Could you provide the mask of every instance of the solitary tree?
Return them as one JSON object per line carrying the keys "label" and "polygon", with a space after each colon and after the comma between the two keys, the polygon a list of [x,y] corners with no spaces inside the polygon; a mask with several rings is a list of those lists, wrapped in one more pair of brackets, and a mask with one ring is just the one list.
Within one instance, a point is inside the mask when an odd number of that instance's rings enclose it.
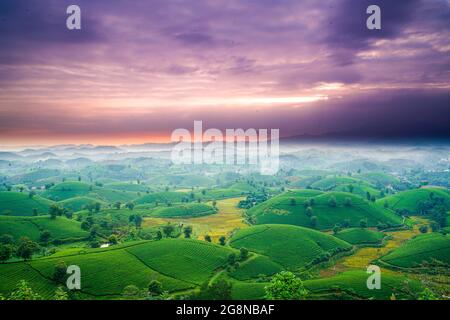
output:
{"label": "solitary tree", "polygon": [[234,253],[230,253],[228,256],[228,261],[229,265],[233,266],[236,263],[237,259],[236,254]]}
{"label": "solitary tree", "polygon": [[368,225],[367,220],[363,219],[361,219],[360,222],[360,227],[363,228],[367,228]]}
{"label": "solitary tree", "polygon": [[64,283],[64,282],[66,279],[67,273],[66,275],[67,267],[67,266],[65,262],[64,261],[60,261],[55,265],[53,275],[53,280],[59,283]]}
{"label": "solitary tree", "polygon": [[118,211],[121,207],[121,202],[118,201],[114,203],[114,206]]}
{"label": "solitary tree", "polygon": [[249,253],[248,249],[247,249],[243,247],[241,248],[240,249],[240,260],[243,261],[247,259],[249,254]]}
{"label": "solitary tree", "polygon": [[328,205],[331,207],[336,207],[337,204],[336,199],[333,195],[328,201]]}
{"label": "solitary tree", "polygon": [[46,244],[49,240],[51,236],[50,232],[47,230],[42,230],[40,234],[39,241]]}
{"label": "solitary tree", "polygon": [[282,271],[274,276],[271,281],[269,285],[265,287],[266,298],[270,300],[301,300],[306,298],[308,291],[304,287],[303,282],[298,278],[291,272],[286,271]]}
{"label": "solitary tree", "polygon": [[310,222],[312,227],[316,227],[317,225],[317,218],[316,216],[312,216],[310,219]]}
{"label": "solitary tree", "polygon": [[205,241],[210,242],[212,241],[211,237],[209,235],[205,235],[204,237]]}
{"label": "solitary tree", "polygon": [[307,207],[306,211],[306,215],[309,217],[312,217],[313,213],[313,211],[312,207]]}
{"label": "solitary tree", "polygon": [[352,193],[353,193],[354,187],[351,183],[348,187],[349,192]]}
{"label": "solitary tree", "polygon": [[193,230],[191,226],[186,226],[188,227],[185,227],[183,231],[184,233],[185,238],[190,238]]}
{"label": "solitary tree", "polygon": [[224,246],[226,243],[226,238],[225,236],[221,236],[220,235],[219,240],[220,245]]}
{"label": "solitary tree", "polygon": [[296,200],[293,198],[290,199],[290,204],[291,206],[295,206],[296,204]]}
{"label": "solitary tree", "polygon": [[148,292],[150,296],[157,296],[162,294],[163,292],[163,288],[161,282],[160,282],[157,280],[153,280],[149,283],[148,288]]}
{"label": "solitary tree", "polygon": [[0,262],[2,263],[10,259],[12,254],[12,249],[11,245],[6,245],[2,244],[1,246],[0,244]]}
{"label": "solitary tree", "polygon": [[133,210],[135,205],[134,204],[133,202],[127,202],[125,206],[127,208],[130,210]]}
{"label": "solitary tree", "polygon": [[350,207],[352,206],[352,202],[351,198],[347,197],[346,196],[344,204],[346,207]]}
{"label": "solitary tree", "polygon": [[37,243],[33,242],[32,240],[27,237],[22,237],[19,241],[19,243],[16,250],[16,255],[21,258],[25,260],[29,260],[36,251],[38,251],[39,247]]}
{"label": "solitary tree", "polygon": [[336,224],[333,228],[333,232],[335,235],[340,231],[341,227],[339,224]]}

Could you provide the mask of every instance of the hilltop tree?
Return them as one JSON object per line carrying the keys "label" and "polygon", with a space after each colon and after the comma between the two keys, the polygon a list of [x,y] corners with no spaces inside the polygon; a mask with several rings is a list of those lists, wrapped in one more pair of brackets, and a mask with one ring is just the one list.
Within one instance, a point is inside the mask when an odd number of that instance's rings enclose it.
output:
{"label": "hilltop tree", "polygon": [[42,230],[40,234],[39,241],[46,244],[49,240],[51,236],[50,232],[47,230]]}
{"label": "hilltop tree", "polygon": [[352,205],[352,199],[348,197],[346,197],[345,200],[344,205],[347,207],[351,207]]}
{"label": "hilltop tree", "polygon": [[420,232],[423,233],[427,233],[428,231],[428,227],[426,226],[420,226],[419,229]]}
{"label": "hilltop tree", "polygon": [[269,300],[302,300],[306,298],[308,294],[308,292],[304,287],[302,280],[298,278],[291,272],[286,271],[282,271],[274,276],[271,281],[269,285],[265,287],[266,297]]}
{"label": "hilltop tree", "polygon": [[140,228],[142,224],[143,219],[141,215],[135,215],[134,219],[134,223],[136,227],[136,228]]}
{"label": "hilltop tree", "polygon": [[25,261],[30,259],[34,253],[38,251],[39,249],[39,245],[27,237],[22,237],[19,241],[16,251],[16,256],[25,260]]}
{"label": "hilltop tree", "polygon": [[130,210],[133,210],[135,205],[134,204],[133,202],[127,202],[125,206],[127,208]]}
{"label": "hilltop tree", "polygon": [[312,206],[311,208],[310,206],[306,208],[306,214],[308,217],[312,217],[313,215],[313,211]]}
{"label": "hilltop tree", "polygon": [[14,240],[13,236],[12,236],[8,234],[4,234],[0,236],[0,243],[2,244],[9,245],[7,244],[11,245],[14,244]]}
{"label": "hilltop tree", "polygon": [[366,219],[361,219],[360,222],[360,227],[363,228],[367,228],[368,224]]}
{"label": "hilltop tree", "polygon": [[64,283],[66,279],[67,275],[67,266],[65,262],[64,261],[60,261],[55,265],[53,275],[53,280],[59,283]]}
{"label": "hilltop tree", "polygon": [[212,242],[212,240],[210,236],[209,235],[205,235],[204,237],[205,241],[210,242]]}
{"label": "hilltop tree", "polygon": [[114,245],[118,243],[117,236],[113,234],[109,236],[108,239],[108,243],[109,243],[113,245]]}
{"label": "hilltop tree", "polygon": [[328,201],[328,205],[331,207],[336,207],[337,205],[336,198],[333,196],[331,196]]}
{"label": "hilltop tree", "polygon": [[37,193],[33,190],[29,192],[28,196],[31,200],[36,194]]}
{"label": "hilltop tree", "polygon": [[333,232],[335,235],[341,230],[341,226],[338,224],[336,224],[333,228]]}
{"label": "hilltop tree", "polygon": [[294,198],[290,198],[290,204],[291,206],[295,206],[296,204],[296,200]]}
{"label": "hilltop tree", "polygon": [[226,243],[226,238],[225,236],[221,236],[220,235],[219,240],[220,245],[224,246]]}
{"label": "hilltop tree", "polygon": [[114,209],[115,207],[118,211],[121,207],[121,203],[122,202],[118,201],[114,203]]}
{"label": "hilltop tree", "polygon": [[371,200],[371,196],[370,191],[369,193],[367,190],[366,195],[367,200],[371,201],[369,200]]}
{"label": "hilltop tree", "polygon": [[122,295],[125,299],[134,300],[138,299],[141,295],[141,291],[137,286],[133,285],[129,285],[124,288]]}
{"label": "hilltop tree", "polygon": [[158,296],[162,294],[163,292],[163,288],[161,282],[160,282],[157,280],[153,280],[149,283],[148,288],[148,292],[150,296]]}
{"label": "hilltop tree", "polygon": [[12,252],[12,246],[8,244],[8,245],[3,244],[1,245],[0,246],[0,263],[3,263],[11,258]]}
{"label": "hilltop tree", "polygon": [[354,189],[354,187],[351,183],[348,187],[349,192],[352,193],[353,193]]}
{"label": "hilltop tree", "polygon": [[316,216],[312,216],[310,219],[310,222],[312,227],[316,227],[317,225],[317,218]]}
{"label": "hilltop tree", "polygon": [[170,224],[168,224],[162,227],[164,235],[166,236],[164,237],[170,237],[172,233],[174,230],[174,226]]}
{"label": "hilltop tree", "polygon": [[185,238],[190,238],[193,230],[191,226],[186,226],[188,227],[185,227],[183,231],[184,233]]}
{"label": "hilltop tree", "polygon": [[200,291],[196,299],[207,300],[231,300],[232,298],[231,293],[232,287],[231,283],[223,279],[220,279],[215,281],[210,284],[207,282],[203,283],[201,287],[200,286]]}
{"label": "hilltop tree", "polygon": [[52,204],[49,209],[49,213],[51,218],[54,219],[56,219],[57,216],[62,216],[63,212],[64,214],[64,209],[56,204]]}
{"label": "hilltop tree", "polygon": [[341,226],[344,228],[349,228],[351,224],[349,219],[345,219],[342,223]]}
{"label": "hilltop tree", "polygon": [[228,255],[228,259],[227,260],[229,265],[233,266],[236,263],[237,259],[236,255],[233,251],[233,253],[231,253]]}
{"label": "hilltop tree", "polygon": [[247,249],[243,247],[241,248],[240,249],[240,260],[243,261],[247,259],[249,254],[249,253],[248,249]]}

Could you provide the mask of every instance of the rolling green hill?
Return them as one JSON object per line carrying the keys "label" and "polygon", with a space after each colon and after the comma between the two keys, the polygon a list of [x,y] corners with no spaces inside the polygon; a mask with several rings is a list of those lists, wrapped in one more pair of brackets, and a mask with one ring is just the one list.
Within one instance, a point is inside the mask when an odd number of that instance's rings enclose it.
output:
{"label": "rolling green hill", "polygon": [[56,201],[63,201],[71,198],[80,197],[86,197],[100,200],[101,201],[111,203],[118,201],[123,202],[128,202],[138,197],[137,192],[125,191],[105,188],[91,185],[83,182],[73,181],[60,183],[45,191],[42,195],[44,197]]}
{"label": "rolling green hill", "polygon": [[85,206],[91,204],[99,202],[102,206],[103,207],[107,205],[108,204],[98,199],[87,197],[74,197],[58,202],[58,204],[62,205],[64,208],[69,209],[75,212],[78,211],[83,210]]}
{"label": "rolling green hill", "polygon": [[178,203],[182,201],[183,198],[188,197],[189,197],[189,193],[185,192],[164,191],[166,192],[159,192],[147,194],[135,200],[134,202],[139,205],[140,204],[160,203],[160,204],[168,202],[174,203]]}
{"label": "rolling green hill", "polygon": [[376,231],[368,229],[358,228],[353,228],[349,229],[345,229],[337,233],[335,236],[336,237],[345,241],[351,244],[357,245],[360,244],[381,244],[382,241],[385,235],[381,232]]}
{"label": "rolling green hill", "polygon": [[6,294],[12,291],[21,279],[28,281],[32,288],[46,298],[51,298],[57,285],[52,279],[55,265],[62,261],[69,265],[74,264],[79,266],[82,271],[82,293],[94,298],[119,297],[122,293],[124,288],[129,285],[134,285],[142,289],[146,288],[151,280],[157,280],[161,282],[164,290],[171,292],[188,289],[200,284],[212,276],[215,270],[226,264],[227,258],[233,249],[201,241],[185,239],[165,239],[158,241],[149,241],[132,243],[111,247],[107,249],[86,249],[77,254],[72,251],[66,255],[37,259],[27,263],[23,262],[0,264],[0,293]]}
{"label": "rolling green hill", "polygon": [[200,203],[189,203],[187,204],[168,207],[164,207],[158,208],[151,212],[152,213],[148,216],[165,218],[186,217],[196,217],[208,215],[216,213],[218,210],[209,205]]}
{"label": "rolling green hill", "polygon": [[448,265],[450,264],[450,235],[443,235],[439,233],[430,233],[418,236],[381,258],[379,260],[388,264],[388,265],[406,268],[412,268],[419,267],[424,261],[431,262],[435,259]]}
{"label": "rolling green hill", "polygon": [[366,285],[368,274],[364,271],[348,271],[331,277],[311,280],[306,280],[304,283],[305,287],[310,291],[311,295],[315,295],[319,298],[334,299],[366,299],[389,300],[393,293],[397,299],[412,299],[411,295],[403,289],[405,281],[408,281],[410,289],[414,292],[421,292],[422,290],[420,283],[402,275],[383,273],[382,278],[382,284],[380,290],[369,290]]}
{"label": "rolling green hill", "polygon": [[53,202],[36,195],[34,195],[31,199],[27,193],[11,192],[0,192],[0,215],[23,216],[33,216],[33,210],[36,209],[39,214],[48,214],[49,208]]}
{"label": "rolling green hill", "polygon": [[380,172],[368,172],[370,173],[365,173],[358,175],[357,174],[357,178],[364,180],[371,184],[375,186],[383,187],[389,185],[394,185],[400,183],[400,181],[398,178],[388,174]]}
{"label": "rolling green hill", "polygon": [[334,177],[327,177],[319,180],[311,184],[312,188],[321,190],[326,191],[330,190],[340,185],[347,185],[351,184],[355,185],[364,183],[363,181],[351,177],[345,176],[336,177],[332,176]]}
{"label": "rolling green hill", "polygon": [[56,185],[45,191],[42,195],[44,197],[56,201],[62,201],[71,198],[76,197],[87,196],[91,191],[93,187],[89,184],[82,182],[74,182],[66,182],[60,183]]}
{"label": "rolling green hill", "polygon": [[[346,219],[351,227],[359,226],[361,220],[366,220],[369,226],[376,226],[379,222],[389,225],[401,225],[402,219],[393,212],[353,194],[338,192],[332,192],[324,193],[314,196],[306,197],[307,191],[289,191],[272,198],[248,210],[248,214],[255,219],[257,224],[289,224],[308,227],[314,227],[311,217],[307,213],[307,206],[304,204],[305,200],[314,199],[314,204],[312,204],[312,216],[317,217],[316,229],[331,229],[335,224],[339,224],[343,225]],[[336,206],[331,206],[329,202],[334,198],[336,202]],[[346,204],[347,199],[349,199],[350,205]],[[295,204],[291,203],[293,198]]]}
{"label": "rolling green hill", "polygon": [[444,189],[440,188],[426,188],[409,190],[402,192],[377,200],[377,203],[380,203],[382,205],[387,201],[389,208],[394,209],[403,210],[405,209],[414,214],[418,214],[420,201],[430,200],[432,196],[437,197],[443,198],[446,206],[450,209],[450,195],[448,191]]}
{"label": "rolling green hill", "polygon": [[287,225],[261,225],[240,230],[231,238],[230,245],[235,248],[239,248],[243,247],[249,250],[268,257],[274,262],[287,268],[292,269],[304,268],[321,260],[326,260],[335,253],[351,249],[351,245],[330,235],[306,228]]}
{"label": "rolling green hill", "polygon": [[51,239],[65,240],[72,239],[78,239],[87,237],[90,234],[80,228],[80,222],[62,217],[58,217],[55,219],[46,216],[38,217],[10,217],[2,216],[0,219],[0,235],[4,234],[8,234],[13,236],[16,241],[22,236],[26,236],[35,241],[39,241],[40,232],[47,229],[51,235]]}

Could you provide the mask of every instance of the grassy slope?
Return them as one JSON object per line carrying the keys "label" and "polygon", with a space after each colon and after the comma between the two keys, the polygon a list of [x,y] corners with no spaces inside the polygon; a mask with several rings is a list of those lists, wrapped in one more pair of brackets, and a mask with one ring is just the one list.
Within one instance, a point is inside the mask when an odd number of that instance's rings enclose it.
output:
{"label": "grassy slope", "polygon": [[[366,285],[368,274],[364,271],[349,271],[332,277],[310,280],[305,281],[305,287],[309,290],[311,294],[330,299],[342,297],[347,298],[351,297],[368,299],[372,298],[376,299],[387,300],[394,294],[396,299],[411,298],[404,292],[403,288],[404,282],[408,280],[407,276],[402,276],[384,273],[383,272],[382,279],[381,289],[377,290],[369,290]],[[410,288],[414,291],[421,291],[419,282],[414,281],[410,281]],[[347,296],[343,295],[344,292]]]}
{"label": "grassy slope", "polygon": [[55,219],[50,219],[50,217],[45,216],[41,217],[0,217],[0,234],[11,234],[17,241],[21,236],[26,236],[36,241],[39,239],[40,231],[47,230],[51,233],[51,239],[60,239],[62,240],[72,238],[82,238],[88,236],[88,233],[80,228],[80,222],[62,217],[58,217]]}
{"label": "grassy slope", "polygon": [[70,209],[75,212],[78,211],[83,210],[86,205],[91,204],[98,202],[102,205],[102,207],[108,205],[104,202],[94,198],[87,197],[81,196],[83,197],[75,197],[71,198],[58,202],[62,206],[67,209]]}
{"label": "grassy slope", "polygon": [[412,268],[417,267],[424,261],[430,262],[434,259],[438,260],[447,264],[450,264],[450,235],[443,235],[439,233],[430,233],[426,234],[420,235],[409,241],[400,247],[389,253],[380,259],[383,262],[385,262],[391,265],[407,268]]}
{"label": "grassy slope", "polygon": [[197,217],[204,216],[216,213],[216,209],[209,205],[200,203],[190,203],[188,204],[180,205],[176,206],[168,207],[157,208],[156,210],[152,211],[149,216],[154,217],[166,218],[185,217]]}
{"label": "grassy slope", "polygon": [[268,257],[276,263],[291,269],[296,269],[306,267],[316,258],[331,253],[335,250],[340,249],[349,249],[352,247],[347,243],[330,235],[325,234],[306,228],[284,225],[260,225],[240,230],[231,238],[230,243],[232,247],[239,248],[244,247],[254,252]]}
{"label": "grassy slope", "polygon": [[420,201],[430,200],[430,194],[433,193],[435,197],[443,197],[447,207],[450,207],[450,195],[446,190],[437,188],[421,188],[419,189],[410,190],[402,192],[377,200],[377,203],[384,204],[386,201],[391,209],[406,209],[412,213],[418,213],[418,206]]}
{"label": "grassy slope", "polygon": [[[402,221],[400,217],[394,214],[393,212],[353,194],[338,192],[328,192],[313,197],[315,202],[312,207],[313,211],[313,215],[317,217],[317,229],[330,229],[337,223],[341,224],[348,218],[351,227],[359,226],[361,220],[366,218],[369,226],[376,226],[379,222],[388,223],[392,225],[400,225]],[[311,219],[306,214],[306,208],[303,204],[306,199],[311,197],[305,197],[301,191],[292,192],[288,191],[252,208],[248,212],[250,215],[255,217],[258,224],[288,224],[311,227]],[[328,202],[332,196],[337,200],[337,207],[330,207]],[[345,198],[351,198],[352,204],[350,207],[344,206]],[[291,205],[291,198],[296,199],[296,205]]]}
{"label": "grassy slope", "polygon": [[82,271],[82,293],[100,297],[119,296],[125,287],[132,284],[145,289],[151,280],[159,280],[163,285],[163,289],[172,292],[191,288],[209,279],[217,269],[225,265],[229,254],[234,251],[233,249],[195,240],[177,239],[164,239],[160,241],[147,241],[124,245],[114,246],[107,249],[92,249],[72,251],[53,257],[43,258],[27,262],[0,264],[0,293],[6,294],[12,291],[20,279],[28,280],[33,289],[47,298],[51,297],[57,284],[51,280],[55,265],[62,260],[68,265],[74,264],[79,266]]}
{"label": "grassy slope", "polygon": [[49,208],[53,202],[36,195],[31,198],[30,199],[27,193],[9,192],[0,192],[0,215],[25,216],[29,216],[33,215],[33,209],[37,209],[38,213],[48,213]]}
{"label": "grassy slope", "polygon": [[380,244],[385,235],[381,232],[376,231],[368,229],[356,228],[346,229],[341,231],[334,236],[345,241],[351,244]]}
{"label": "grassy slope", "polygon": [[131,201],[139,196],[136,192],[124,191],[94,186],[87,183],[75,181],[66,182],[60,183],[45,191],[42,196],[55,201],[62,201],[76,197],[87,197],[110,203],[118,201],[123,202]]}

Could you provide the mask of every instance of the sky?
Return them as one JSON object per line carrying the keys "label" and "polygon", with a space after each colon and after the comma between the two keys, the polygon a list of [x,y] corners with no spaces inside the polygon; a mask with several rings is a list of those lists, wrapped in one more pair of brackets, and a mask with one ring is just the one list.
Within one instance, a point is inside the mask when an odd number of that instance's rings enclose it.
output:
{"label": "sky", "polygon": [[[182,0],[69,0],[1,0],[0,5],[0,145],[75,143],[114,144],[168,141],[173,130],[179,128],[192,129],[194,120],[202,120],[204,128],[280,129],[281,136],[346,134],[353,137],[382,135],[388,138],[450,137],[450,0]],[[75,3],[81,7],[82,30],[66,29],[66,7]],[[366,8],[372,4],[381,6],[382,30],[368,30]]]}

